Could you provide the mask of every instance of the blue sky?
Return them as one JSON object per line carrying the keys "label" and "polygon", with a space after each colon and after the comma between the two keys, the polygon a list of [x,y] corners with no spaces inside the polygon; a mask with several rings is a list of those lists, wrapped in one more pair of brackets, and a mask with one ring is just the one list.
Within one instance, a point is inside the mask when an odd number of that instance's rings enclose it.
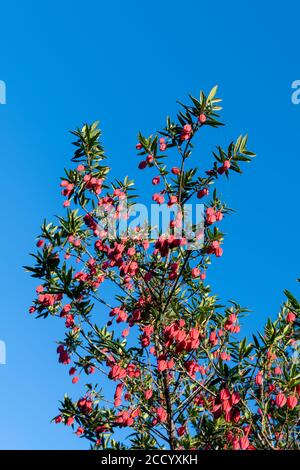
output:
{"label": "blue sky", "polygon": [[0,77],[7,85],[7,105],[0,105],[1,185],[2,226],[0,235],[2,249],[0,339],[6,342],[8,364],[0,366],[0,449],[65,449],[86,448],[87,444],[62,426],[51,425],[50,420],[56,413],[58,401],[66,391],[78,396],[80,389],[70,384],[65,368],[57,363],[55,341],[61,332],[55,320],[37,321],[27,314],[36,283],[21,268],[29,262],[28,252],[32,250],[40,222],[62,210],[58,184],[63,168],[68,165],[72,150],[68,130],[100,118],[105,147],[116,177],[134,176],[138,187],[144,188],[144,175],[136,169],[135,144],[138,130],[148,134],[163,126],[166,114],[174,115],[177,109],[176,98],[183,101],[188,93],[197,95],[200,89],[207,90],[219,83],[224,109],[222,115],[227,127],[211,133],[193,156],[195,163],[208,150],[219,144],[224,145],[244,132],[249,132],[249,146],[259,154],[242,176],[235,175],[229,184],[222,185],[223,198],[238,212],[225,221],[223,226],[227,234],[224,257],[215,264],[208,280],[222,299],[234,299],[254,310],[245,321],[246,334],[262,326],[268,315],[275,315],[283,298],[282,289],[287,288],[299,295],[298,285],[300,253],[298,249],[300,148],[299,142],[300,107],[291,103],[291,83],[300,78],[298,51],[300,4],[295,1],[274,3],[270,6],[256,0],[242,2],[217,0],[213,2],[145,1],[80,2],[76,0],[18,2],[14,0],[1,4],[0,40],[1,46]]}

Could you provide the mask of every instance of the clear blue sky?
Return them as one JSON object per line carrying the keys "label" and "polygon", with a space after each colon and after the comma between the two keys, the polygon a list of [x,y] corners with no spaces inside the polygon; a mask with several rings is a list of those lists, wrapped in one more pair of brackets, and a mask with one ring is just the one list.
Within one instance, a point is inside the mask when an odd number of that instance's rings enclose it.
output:
{"label": "clear blue sky", "polygon": [[[299,142],[300,106],[291,104],[291,82],[300,78],[299,61],[299,2],[223,1],[122,1],[13,1],[1,4],[0,19],[0,42],[1,46],[0,77],[7,84],[7,105],[0,105],[1,190],[2,224],[0,236],[2,250],[0,338],[7,344],[7,365],[0,367],[0,449],[73,449],[88,446],[66,428],[49,424],[56,412],[58,401],[66,390],[76,396],[80,389],[71,385],[65,368],[57,363],[55,341],[61,333],[55,320],[37,321],[27,313],[36,284],[20,267],[29,263],[28,252],[33,249],[35,235],[44,216],[49,218],[62,209],[58,186],[59,177],[72,152],[67,131],[85,122],[100,118],[106,147],[116,178],[131,174],[142,189],[144,174],[137,172],[134,147],[139,129],[146,134],[163,126],[166,113],[176,114],[176,99],[184,100],[188,92],[197,95],[200,88],[207,90],[217,83],[224,100],[223,118],[228,126],[211,134],[204,147],[225,144],[246,130],[250,136],[250,146],[259,154],[255,162],[247,167],[244,175],[232,177],[232,184],[222,186],[224,199],[238,212],[223,223],[228,234],[223,258],[218,260],[208,279],[222,299],[235,299],[254,310],[245,323],[245,333],[261,326],[268,315],[275,315],[283,298],[282,290],[287,287],[299,295],[299,288],[294,279],[300,277],[298,244],[300,225],[299,198],[300,147]],[[201,158],[201,147],[194,158]]]}

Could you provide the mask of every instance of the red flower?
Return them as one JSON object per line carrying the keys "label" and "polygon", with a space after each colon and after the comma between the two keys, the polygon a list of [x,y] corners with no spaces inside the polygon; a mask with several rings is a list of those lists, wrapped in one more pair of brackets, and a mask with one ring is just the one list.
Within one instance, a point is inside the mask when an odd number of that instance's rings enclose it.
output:
{"label": "red flower", "polygon": [[289,395],[287,398],[287,406],[289,409],[293,409],[297,406],[298,400],[296,396],[294,395]]}
{"label": "red flower", "polygon": [[256,376],[255,379],[256,386],[257,385],[259,386],[262,385],[263,379],[263,374],[261,371],[259,371]]}
{"label": "red flower", "polygon": [[113,365],[108,375],[108,377],[112,380],[119,380],[125,378],[127,374],[125,369],[118,365]]}
{"label": "red flower", "polygon": [[118,384],[116,387],[116,388],[114,396],[114,406],[117,407],[121,405],[122,401],[121,401],[123,389],[124,385],[122,384]]}
{"label": "red flower", "polygon": [[183,424],[183,426],[180,426],[177,430],[177,435],[180,437],[184,435],[185,433],[186,435],[186,428]]}
{"label": "red flower", "polygon": [[198,268],[193,268],[191,271],[191,276],[194,278],[199,277],[200,273],[200,269]]}
{"label": "red flower", "polygon": [[205,114],[201,113],[198,118],[198,121],[202,124],[204,124],[205,123],[207,119]]}
{"label": "red flower", "polygon": [[79,409],[83,414],[87,414],[91,413],[93,406],[92,399],[82,398],[77,402],[77,406]]}
{"label": "red flower", "polygon": [[240,438],[239,442],[240,448],[241,450],[245,450],[248,449],[250,442],[249,444],[249,440],[247,436],[242,436],[244,437]]}
{"label": "red flower", "polygon": [[153,390],[151,389],[149,389],[144,392],[144,397],[148,400],[152,397],[153,393]]}
{"label": "red flower", "polygon": [[78,427],[76,433],[77,436],[79,436],[83,434],[84,432],[84,428],[82,427]]}
{"label": "red flower", "polygon": [[165,140],[164,138],[160,138],[159,140],[160,146],[160,151],[165,151],[167,147],[166,142],[165,144]]}
{"label": "red flower", "polygon": [[240,396],[238,392],[233,392],[231,396],[231,400],[230,398],[232,405],[237,405],[235,404],[239,403],[240,399]]}
{"label": "red flower", "polygon": [[158,407],[156,411],[157,419],[159,423],[163,423],[166,422],[167,418],[167,413],[163,407]]}
{"label": "red flower", "polygon": [[165,200],[163,195],[159,194],[160,193],[155,193],[152,197],[152,199],[153,201],[158,203],[159,204],[163,204]]}
{"label": "red flower", "polygon": [[181,141],[184,141],[190,139],[192,131],[192,126],[188,124],[185,124],[181,132],[180,137]]}
{"label": "red flower", "polygon": [[134,420],[128,411],[124,410],[119,412],[116,419],[116,423],[120,425],[122,427],[131,426],[134,422]]}
{"label": "red flower", "polygon": [[277,407],[281,408],[284,407],[287,402],[287,399],[285,395],[283,394],[285,393],[279,392],[281,393],[277,394],[276,399],[276,403]]}
{"label": "red flower", "polygon": [[74,417],[68,417],[65,423],[66,423],[67,426],[71,426],[74,422]]}
{"label": "red flower", "polygon": [[211,207],[210,207],[206,209],[206,222],[209,226],[210,225],[216,222],[216,216],[215,209]]}
{"label": "red flower", "polygon": [[127,313],[122,309],[118,307],[114,308],[113,308],[110,313],[110,316],[116,316],[117,320],[116,319],[117,323],[124,322],[127,320]]}
{"label": "red flower", "polygon": [[199,190],[197,194],[197,198],[201,199],[202,198],[205,196],[206,196],[210,193],[209,192],[208,188],[204,188],[200,190]]}
{"label": "red flower", "polygon": [[220,391],[220,399],[223,401],[229,400],[231,396],[230,391],[229,392],[228,388],[225,388]]}
{"label": "red flower", "polygon": [[288,312],[286,319],[288,323],[293,323],[295,321],[296,317],[296,315],[292,312]]}
{"label": "red flower", "polygon": [[138,166],[138,168],[142,170],[146,168],[147,166],[147,162],[145,161],[141,161]]}
{"label": "red flower", "polygon": [[160,182],[160,177],[158,176],[154,177],[152,180],[152,184],[154,185],[158,185]]}
{"label": "red flower", "polygon": [[171,172],[175,175],[180,175],[180,169],[177,167],[172,167]]}

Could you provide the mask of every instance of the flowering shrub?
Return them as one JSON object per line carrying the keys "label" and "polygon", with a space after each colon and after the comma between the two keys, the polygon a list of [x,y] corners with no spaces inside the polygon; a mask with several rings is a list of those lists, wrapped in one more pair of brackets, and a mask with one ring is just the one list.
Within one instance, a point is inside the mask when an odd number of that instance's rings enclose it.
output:
{"label": "flowering shrub", "polygon": [[[130,232],[120,233],[113,239],[102,222],[104,212],[119,224],[130,216],[124,209],[125,200],[130,208],[135,198],[134,183],[126,177],[124,181],[110,181],[97,122],[72,133],[76,138],[72,169],[66,170],[61,185],[67,215],[58,218],[57,223],[44,223],[38,238],[34,267],[26,267],[40,282],[36,289],[37,295],[29,310],[38,317],[58,316],[65,323],[66,334],[57,347],[58,361],[67,367],[72,383],[87,381],[85,388],[74,402],[66,395],[54,422],[73,427],[76,435],[89,439],[93,448],[140,449],[293,449],[299,447],[298,432],[300,377],[295,349],[299,333],[300,304],[288,291],[276,321],[268,320],[263,334],[253,335],[253,340],[240,339],[241,318],[246,310],[236,303],[221,306],[205,280],[207,270],[212,260],[222,256],[224,235],[219,228],[222,220],[230,211],[213,187],[221,177],[229,177],[232,171],[241,173],[240,165],[250,161],[254,154],[247,149],[247,136],[239,138],[225,149],[218,147],[212,154],[213,162],[203,174],[189,166],[196,134],[204,132],[207,126],[217,128],[222,124],[218,121],[219,101],[215,86],[207,97],[201,92],[199,100],[193,97],[188,105],[183,104],[175,123],[168,118],[164,130],[147,138],[140,134],[136,148],[140,159],[138,165],[141,170],[149,173],[155,191],[152,198],[154,204],[182,207],[189,201],[204,203],[203,244],[194,248],[188,247],[186,236],[176,238],[174,230],[183,224],[184,212],[178,212],[170,222],[168,231],[150,238],[151,227],[136,224]],[[104,378],[115,389],[111,396],[96,385]],[[169,168],[166,159],[172,154],[178,154],[178,166]]]}

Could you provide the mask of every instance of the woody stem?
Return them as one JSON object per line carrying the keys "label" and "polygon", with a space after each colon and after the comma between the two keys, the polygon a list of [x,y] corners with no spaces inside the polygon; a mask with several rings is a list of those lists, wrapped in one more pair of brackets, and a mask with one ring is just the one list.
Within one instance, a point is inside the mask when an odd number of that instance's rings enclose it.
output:
{"label": "woody stem", "polygon": [[166,404],[167,417],[168,425],[169,445],[171,450],[175,449],[176,443],[175,432],[175,428],[173,420],[173,415],[171,401],[170,392],[169,387],[168,372],[166,369],[162,374],[163,378],[164,392]]}

